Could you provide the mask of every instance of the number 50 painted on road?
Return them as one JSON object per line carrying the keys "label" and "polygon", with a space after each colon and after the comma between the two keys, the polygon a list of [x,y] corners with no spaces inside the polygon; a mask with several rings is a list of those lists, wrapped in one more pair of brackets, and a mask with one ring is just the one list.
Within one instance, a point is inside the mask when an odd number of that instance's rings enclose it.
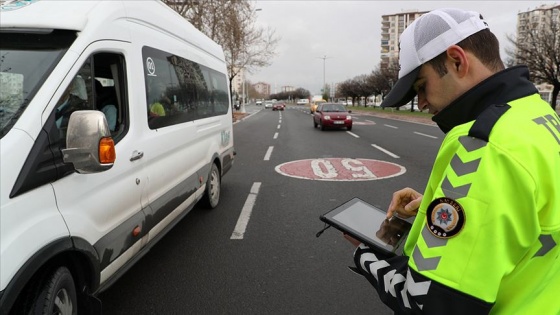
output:
{"label": "number 50 painted on road", "polygon": [[296,178],[312,180],[335,181],[355,181],[378,180],[398,176],[403,174],[407,171],[403,166],[393,163],[384,161],[369,159],[335,158],[322,158],[318,159],[312,159],[298,160],[281,164],[274,169],[279,173],[283,175]]}

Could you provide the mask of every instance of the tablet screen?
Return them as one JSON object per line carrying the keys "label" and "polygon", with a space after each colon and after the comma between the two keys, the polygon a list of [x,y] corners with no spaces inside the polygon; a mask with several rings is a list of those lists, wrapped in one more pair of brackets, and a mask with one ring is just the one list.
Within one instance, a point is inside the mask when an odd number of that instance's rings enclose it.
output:
{"label": "tablet screen", "polygon": [[411,223],[397,217],[386,219],[386,212],[371,205],[357,198],[355,198],[342,205],[322,216],[320,219],[326,222],[370,246],[380,249],[386,253],[389,252],[401,254],[396,250],[403,246],[407,233],[411,226]]}

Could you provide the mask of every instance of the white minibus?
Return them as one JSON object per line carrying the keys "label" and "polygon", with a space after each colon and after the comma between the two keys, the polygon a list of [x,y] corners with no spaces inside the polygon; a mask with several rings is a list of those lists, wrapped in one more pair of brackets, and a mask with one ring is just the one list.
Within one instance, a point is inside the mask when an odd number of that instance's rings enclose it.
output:
{"label": "white minibus", "polygon": [[0,15],[0,314],[44,314],[100,312],[102,307],[95,295],[109,286],[200,201],[212,209],[219,204],[222,177],[232,166],[234,159],[231,106],[225,58],[221,47],[197,30],[181,16],[157,0],[87,1],[13,0],[1,2]]}

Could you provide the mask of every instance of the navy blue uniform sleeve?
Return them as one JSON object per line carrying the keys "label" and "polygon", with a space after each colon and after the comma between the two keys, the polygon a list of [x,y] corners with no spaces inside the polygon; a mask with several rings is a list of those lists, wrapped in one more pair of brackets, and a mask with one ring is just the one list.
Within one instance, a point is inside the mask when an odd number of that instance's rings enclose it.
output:
{"label": "navy blue uniform sleeve", "polygon": [[381,300],[397,314],[452,314],[456,315],[465,314],[471,315],[488,314],[493,305],[448,287],[432,280],[416,272],[408,267],[408,256],[385,257],[362,244],[356,250],[354,254],[354,261],[358,270],[374,287],[377,291]]}

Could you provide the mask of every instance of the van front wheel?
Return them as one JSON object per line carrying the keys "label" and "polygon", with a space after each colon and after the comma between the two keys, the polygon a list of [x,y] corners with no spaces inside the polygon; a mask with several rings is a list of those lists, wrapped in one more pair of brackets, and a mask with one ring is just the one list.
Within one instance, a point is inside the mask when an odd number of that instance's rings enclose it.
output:
{"label": "van front wheel", "polygon": [[219,203],[221,190],[221,179],[219,170],[217,166],[213,163],[207,180],[205,194],[203,201],[205,206],[210,209],[214,209]]}
{"label": "van front wheel", "polygon": [[78,306],[76,289],[72,275],[66,267],[61,266],[45,278],[43,283],[39,283],[39,287],[37,287],[37,294],[34,299],[29,314],[51,314],[72,315],[76,315]]}

